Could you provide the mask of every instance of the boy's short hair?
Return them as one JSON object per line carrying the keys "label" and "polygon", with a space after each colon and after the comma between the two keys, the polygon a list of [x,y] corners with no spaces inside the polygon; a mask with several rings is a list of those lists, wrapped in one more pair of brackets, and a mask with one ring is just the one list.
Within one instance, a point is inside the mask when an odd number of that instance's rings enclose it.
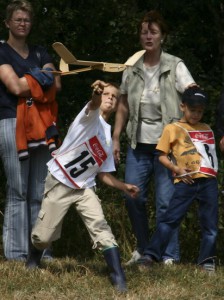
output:
{"label": "boy's short hair", "polygon": [[192,87],[187,88],[182,95],[182,103],[185,103],[186,105],[193,106],[200,105],[207,106],[208,104],[208,97],[207,93],[200,88],[196,86],[192,86]]}
{"label": "boy's short hair", "polygon": [[120,95],[120,86],[115,82],[107,82],[107,85],[110,86],[111,86],[117,89],[118,91],[118,99]]}

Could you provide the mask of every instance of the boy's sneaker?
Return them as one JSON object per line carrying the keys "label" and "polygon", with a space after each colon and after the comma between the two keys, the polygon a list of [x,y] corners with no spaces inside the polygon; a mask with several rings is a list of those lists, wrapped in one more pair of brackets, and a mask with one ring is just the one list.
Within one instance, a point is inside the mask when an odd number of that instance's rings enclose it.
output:
{"label": "boy's sneaker", "polygon": [[137,250],[136,250],[132,252],[132,256],[130,260],[124,264],[127,266],[129,266],[137,263],[140,258],[141,260],[142,256]]}
{"label": "boy's sneaker", "polygon": [[204,263],[202,266],[203,269],[210,274],[214,274],[215,272],[215,263]]}
{"label": "boy's sneaker", "polygon": [[216,269],[215,259],[214,258],[216,257],[212,257],[210,258],[205,260],[198,265],[202,270],[206,272],[210,275],[214,274]]}
{"label": "boy's sneaker", "polygon": [[175,262],[175,260],[171,258],[168,258],[163,260],[163,264],[169,266],[174,264]]}

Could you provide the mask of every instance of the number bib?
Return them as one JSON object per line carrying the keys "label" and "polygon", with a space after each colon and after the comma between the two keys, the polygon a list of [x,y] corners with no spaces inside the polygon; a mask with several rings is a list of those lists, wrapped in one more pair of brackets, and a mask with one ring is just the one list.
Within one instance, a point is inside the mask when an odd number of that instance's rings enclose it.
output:
{"label": "number bib", "polygon": [[214,176],[218,175],[217,174],[218,167],[218,163],[216,155],[215,145],[215,141],[213,132],[210,130],[205,131],[201,130],[202,131],[188,131],[188,133],[190,137],[192,142],[195,146],[198,152],[201,156],[200,168],[199,170],[200,172]]}
{"label": "number bib", "polygon": [[103,147],[100,142],[95,135],[93,138],[82,144],[60,155],[60,154],[55,156],[55,160],[60,167],[63,172],[70,181],[74,184],[76,188],[82,188],[87,179],[91,177],[95,173],[96,173],[107,157],[107,155]]}

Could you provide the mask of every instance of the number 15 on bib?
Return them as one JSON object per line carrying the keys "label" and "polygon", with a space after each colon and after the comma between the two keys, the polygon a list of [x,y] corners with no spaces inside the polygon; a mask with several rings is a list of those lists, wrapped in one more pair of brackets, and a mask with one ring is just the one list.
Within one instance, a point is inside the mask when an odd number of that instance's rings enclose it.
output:
{"label": "number 15 on bib", "polygon": [[100,167],[107,157],[107,155],[103,147],[100,142],[95,135],[93,138],[82,144],[68,151],[58,155],[56,155],[55,160],[58,164],[65,175],[69,181],[73,183],[76,188],[82,188],[88,178],[92,176],[97,173]]}

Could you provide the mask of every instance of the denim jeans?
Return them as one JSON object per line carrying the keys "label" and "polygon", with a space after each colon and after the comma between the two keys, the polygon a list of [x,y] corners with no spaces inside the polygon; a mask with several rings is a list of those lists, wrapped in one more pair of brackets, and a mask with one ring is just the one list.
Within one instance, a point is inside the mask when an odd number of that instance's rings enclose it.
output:
{"label": "denim jeans", "polygon": [[[171,174],[168,169],[161,164],[158,159],[158,153],[155,149],[155,145],[137,144],[136,150],[128,146],[128,150],[126,159],[125,182],[137,185],[140,189],[139,198],[134,199],[126,195],[126,205],[133,231],[137,241],[137,250],[141,253],[143,253],[145,248],[149,242],[149,224],[146,205],[148,200],[149,188],[149,182],[153,174],[154,176],[155,184],[156,218],[158,224],[168,207],[174,191],[174,186]],[[168,258],[172,258],[179,262],[179,259],[178,228],[172,236],[168,245],[163,254],[163,259]]]}
{"label": "denim jeans", "polygon": [[30,152],[30,158],[20,162],[17,153],[15,137],[16,120],[15,118],[0,120],[0,155],[2,160],[7,181],[6,184],[6,200],[4,213],[3,236],[3,244],[5,257],[8,259],[25,260],[28,254],[31,229],[35,222],[40,208],[44,190],[44,185],[47,172],[47,168],[46,164],[50,157],[48,147],[43,146],[35,149]]}
{"label": "denim jeans", "polygon": [[201,229],[201,235],[202,235],[198,260],[198,264],[200,264],[215,256],[218,216],[218,186],[216,178],[199,178],[192,184],[186,184],[182,182],[175,184],[175,192],[168,209],[157,228],[147,248],[144,252],[144,255],[148,255],[154,257],[158,262],[161,258],[162,254],[168,243],[173,231],[179,226],[189,207],[194,200],[197,200],[199,205],[198,213]]}

